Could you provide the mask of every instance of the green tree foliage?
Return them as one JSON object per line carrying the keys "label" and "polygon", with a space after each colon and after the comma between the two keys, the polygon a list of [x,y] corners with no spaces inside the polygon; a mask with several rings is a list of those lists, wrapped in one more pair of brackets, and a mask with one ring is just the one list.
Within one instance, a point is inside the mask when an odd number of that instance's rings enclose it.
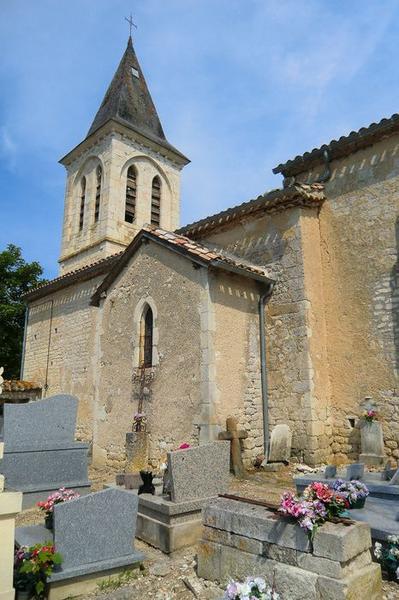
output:
{"label": "green tree foliage", "polygon": [[41,277],[43,270],[38,262],[27,263],[22,256],[21,249],[10,243],[5,250],[0,253],[0,366],[4,366],[4,375],[5,379],[19,378],[20,365],[22,350],[24,324],[25,306],[21,296],[44,281]]}

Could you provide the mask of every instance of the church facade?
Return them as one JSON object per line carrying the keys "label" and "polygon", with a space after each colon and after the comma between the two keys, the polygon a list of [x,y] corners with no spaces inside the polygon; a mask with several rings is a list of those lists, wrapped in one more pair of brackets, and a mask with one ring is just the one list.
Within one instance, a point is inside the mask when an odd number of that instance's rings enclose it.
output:
{"label": "church facade", "polygon": [[79,397],[79,437],[92,443],[94,462],[116,464],[124,461],[124,441],[138,409],[145,412],[150,439],[149,462],[156,466],[166,452],[183,442],[200,443],[217,438],[228,416],[234,416],[249,435],[242,443],[247,466],[266,449],[271,426],[287,422],[293,430],[293,455],[311,464],[357,458],[359,450],[358,421],[365,395],[374,398],[383,426],[387,456],[399,457],[399,395],[398,391],[399,337],[398,249],[399,241],[399,119],[396,115],[276,167],[275,172],[284,175],[282,187],[243,204],[179,228],[180,174],[189,160],[167,141],[130,39],[124,55],[86,138],[60,161],[67,170],[67,180],[59,277],[27,294],[27,320],[22,378],[41,383],[47,395],[63,391]]}

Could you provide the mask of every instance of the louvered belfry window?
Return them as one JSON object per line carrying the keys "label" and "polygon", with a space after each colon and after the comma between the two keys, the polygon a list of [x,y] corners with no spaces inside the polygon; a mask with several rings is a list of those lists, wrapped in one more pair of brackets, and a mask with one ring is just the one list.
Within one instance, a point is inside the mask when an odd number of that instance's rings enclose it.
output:
{"label": "louvered belfry window", "polygon": [[125,215],[125,221],[129,223],[133,223],[135,218],[136,196],[136,187],[137,179],[136,170],[133,165],[129,167],[127,174],[126,192]]}
{"label": "louvered belfry window", "polygon": [[96,192],[95,203],[94,222],[98,222],[99,218],[100,208],[101,195],[102,177],[102,167],[98,164],[96,171]]}
{"label": "louvered belfry window", "polygon": [[86,179],[84,176],[81,180],[81,186],[80,205],[79,224],[79,228],[80,232],[83,228],[84,218],[85,207],[86,187]]}
{"label": "louvered belfry window", "polygon": [[152,360],[153,338],[153,313],[151,307],[147,306],[144,311],[142,315],[140,326],[140,366],[146,368],[152,367]]}
{"label": "louvered belfry window", "polygon": [[161,194],[161,179],[157,176],[153,178],[152,184],[151,207],[151,224],[158,226],[160,225],[160,216]]}

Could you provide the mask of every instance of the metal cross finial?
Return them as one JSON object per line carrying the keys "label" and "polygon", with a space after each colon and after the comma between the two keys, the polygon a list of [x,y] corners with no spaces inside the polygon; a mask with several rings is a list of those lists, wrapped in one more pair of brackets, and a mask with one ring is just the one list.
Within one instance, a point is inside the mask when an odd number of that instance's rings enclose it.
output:
{"label": "metal cross finial", "polygon": [[135,27],[137,30],[137,26],[133,21],[132,14],[130,14],[129,18],[125,17],[124,17],[125,19],[129,24],[130,29],[130,33],[129,34],[131,38],[132,31],[132,27]]}

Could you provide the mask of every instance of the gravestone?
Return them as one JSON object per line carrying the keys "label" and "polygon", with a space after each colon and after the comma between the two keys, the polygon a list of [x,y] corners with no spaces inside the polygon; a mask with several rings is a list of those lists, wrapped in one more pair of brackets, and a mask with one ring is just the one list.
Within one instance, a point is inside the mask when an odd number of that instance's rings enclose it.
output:
{"label": "gravestone", "polygon": [[231,467],[236,477],[243,478],[245,474],[245,470],[243,465],[240,440],[248,437],[247,431],[242,430],[238,430],[237,420],[233,417],[228,417],[226,420],[226,432],[219,432],[218,438],[221,440],[229,440],[231,444],[230,450],[231,462]]}
{"label": "gravestone", "polygon": [[397,470],[397,469],[393,467],[393,462],[389,460],[386,462],[384,469],[381,474],[381,479],[385,481],[390,481],[395,474]]}
{"label": "gravestone", "polygon": [[381,587],[381,566],[372,562],[370,550],[372,544],[369,526],[365,523],[325,523],[318,527],[311,542],[303,529],[296,523],[263,506],[257,506],[227,498],[218,498],[209,502],[203,509],[203,527],[197,555],[197,574],[201,579],[217,581],[225,585],[235,579],[244,579],[249,576],[262,577],[281,600],[357,600],[364,597],[368,600],[379,600],[383,597]]}
{"label": "gravestone", "polygon": [[[53,540],[56,548],[63,558],[61,568],[53,573],[49,579],[50,591],[62,587],[66,594],[70,590],[75,595],[79,594],[79,578],[84,577],[86,584],[88,576],[93,575],[93,583],[98,575],[122,568],[136,566],[143,560],[144,556],[134,548],[138,502],[137,496],[124,490],[111,488],[54,506],[54,519]],[[16,541],[19,546],[28,546],[49,540],[49,532],[43,525],[17,528]]]}
{"label": "gravestone", "polygon": [[288,463],[291,455],[292,433],[288,425],[284,424],[279,424],[274,427],[271,433],[270,440],[270,445],[268,462],[279,462]]}
{"label": "gravestone", "polygon": [[327,465],[326,469],[325,467],[325,472],[324,474],[325,478],[335,478],[337,473],[337,467],[334,465]]}
{"label": "gravestone", "polygon": [[183,547],[196,544],[201,534],[201,512],[204,505],[210,498],[227,492],[229,483],[230,441],[218,441],[209,444],[205,444],[198,447],[170,452],[167,459],[168,465],[167,473],[169,494],[161,496],[153,496],[149,494],[140,494],[137,532],[137,537],[169,554]]}
{"label": "gravestone", "polygon": [[168,453],[168,470],[171,481],[171,500],[176,503],[194,499],[215,497],[228,487],[230,443],[226,441],[221,441],[212,444],[208,444]]}
{"label": "gravestone", "polygon": [[383,464],[385,458],[384,451],[383,432],[381,423],[377,421],[367,422],[366,420],[362,420],[360,425],[361,443],[361,453],[359,457],[360,462],[370,466],[378,466]]}
{"label": "gravestone", "polygon": [[346,475],[345,479],[350,481],[353,480],[360,480],[363,478],[364,474],[364,464],[362,463],[354,463],[347,466]]}
{"label": "gravestone", "polygon": [[399,485],[399,468],[397,469],[396,469],[391,478],[389,482],[390,485]]}
{"label": "gravestone", "polygon": [[90,486],[87,471],[87,460],[88,444],[74,441],[78,402],[77,398],[67,395],[58,395],[26,404],[4,404],[4,426],[3,430],[4,456],[0,464],[0,469],[4,474],[9,488],[18,489],[24,493],[23,503],[24,507],[33,506],[35,502],[44,498],[50,493],[62,487],[74,488],[81,494],[88,493]]}

